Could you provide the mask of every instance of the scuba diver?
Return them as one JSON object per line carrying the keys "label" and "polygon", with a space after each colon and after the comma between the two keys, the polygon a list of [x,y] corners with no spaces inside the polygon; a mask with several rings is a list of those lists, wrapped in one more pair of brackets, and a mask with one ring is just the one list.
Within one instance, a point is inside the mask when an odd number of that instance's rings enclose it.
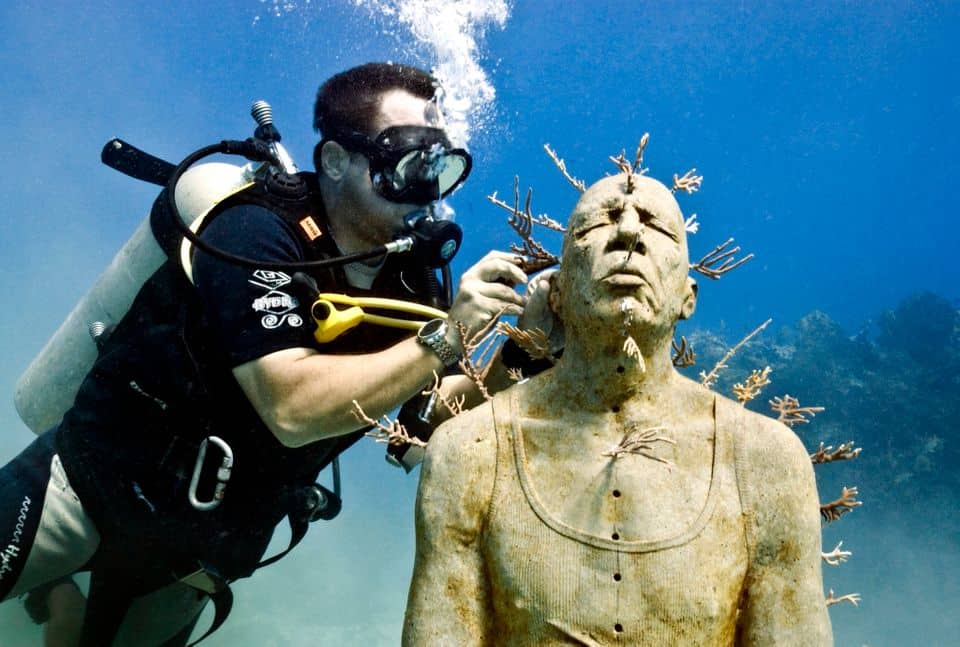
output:
{"label": "scuba diver", "polygon": [[[320,471],[368,430],[354,414],[354,401],[373,419],[402,406],[401,414],[423,438],[443,419],[438,408],[432,420],[419,395],[438,372],[446,395],[467,395],[467,407],[482,401],[476,383],[451,371],[465,352],[453,321],[475,332],[500,314],[521,314],[526,300],[514,289],[528,280],[514,255],[491,251],[464,273],[454,294],[446,265],[460,243],[459,227],[437,216],[435,205],[464,181],[472,165],[468,152],[449,143],[437,97],[438,83],[429,73],[406,65],[370,63],[336,74],[319,87],[313,121],[322,138],[314,150],[315,173],[284,172],[278,134],[258,131],[265,142],[215,150],[275,161],[252,182],[220,201],[193,231],[154,232],[170,257],[144,284],[118,325],[96,330],[97,356],[64,418],[0,470],[0,601],[25,594],[33,618],[77,625],[82,597],[67,576],[88,569],[92,578],[82,626],[63,634],[83,645],[185,645],[207,600],[215,601],[214,630],[229,612],[230,583],[281,557],[301,539],[310,521],[335,517],[340,505],[337,493],[315,483]],[[411,312],[448,314],[415,322],[416,329],[349,324],[320,343],[311,322],[325,319],[315,306],[320,292],[412,302]],[[155,222],[177,221],[176,180],[190,163],[185,159],[157,200],[150,218]],[[285,517],[291,526],[290,548],[263,560],[273,530]],[[496,360],[486,379],[490,393],[511,384],[502,361]],[[408,466],[417,459],[394,452]]]}

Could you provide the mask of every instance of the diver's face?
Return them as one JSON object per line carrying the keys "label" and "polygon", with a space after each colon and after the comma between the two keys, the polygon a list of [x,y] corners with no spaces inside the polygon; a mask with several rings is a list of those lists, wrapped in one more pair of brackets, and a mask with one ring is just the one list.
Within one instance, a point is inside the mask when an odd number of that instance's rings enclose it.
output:
{"label": "diver's face", "polygon": [[[376,192],[371,181],[369,160],[360,152],[350,152],[350,165],[345,175],[344,190],[357,209],[356,220],[360,234],[372,247],[390,240],[403,229],[403,217],[421,207],[413,204],[396,203],[385,199]],[[435,103],[413,95],[404,90],[392,90],[383,94],[379,112],[372,125],[371,132],[364,134],[373,139],[384,130],[393,126],[428,126],[442,128],[444,123]]]}
{"label": "diver's face", "polygon": [[[633,191],[627,193],[626,176],[621,174],[603,179],[589,188],[577,204],[567,226],[559,279],[561,317],[572,324],[577,319],[589,329],[606,328],[624,321],[626,311],[630,312],[633,323],[671,330],[678,319],[689,316],[693,306],[693,282],[688,277],[689,262],[682,214],[671,192],[659,182],[644,176],[633,176]],[[614,325],[614,334],[620,330],[620,325]]]}

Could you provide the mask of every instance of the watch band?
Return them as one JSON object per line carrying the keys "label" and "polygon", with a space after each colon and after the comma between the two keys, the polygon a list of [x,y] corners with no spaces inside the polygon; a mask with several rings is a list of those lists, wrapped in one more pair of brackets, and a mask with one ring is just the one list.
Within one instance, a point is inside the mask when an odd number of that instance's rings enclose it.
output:
{"label": "watch band", "polygon": [[461,359],[459,354],[454,348],[446,339],[447,323],[441,319],[436,319],[430,321],[423,325],[417,335],[417,341],[429,348],[438,356],[446,369],[455,364]]}

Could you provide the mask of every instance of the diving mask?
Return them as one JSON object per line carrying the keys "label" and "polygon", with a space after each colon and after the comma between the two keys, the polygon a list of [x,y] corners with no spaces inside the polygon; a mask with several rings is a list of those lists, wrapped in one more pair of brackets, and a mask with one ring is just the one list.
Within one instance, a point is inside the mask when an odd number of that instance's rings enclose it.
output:
{"label": "diving mask", "polygon": [[407,204],[425,205],[446,197],[466,179],[472,167],[472,158],[464,148],[453,148],[443,129],[423,126],[393,126],[384,130],[373,140],[362,134],[354,132],[347,135],[330,137],[349,150],[362,153],[369,159],[370,175],[374,188],[380,196],[392,202]]}

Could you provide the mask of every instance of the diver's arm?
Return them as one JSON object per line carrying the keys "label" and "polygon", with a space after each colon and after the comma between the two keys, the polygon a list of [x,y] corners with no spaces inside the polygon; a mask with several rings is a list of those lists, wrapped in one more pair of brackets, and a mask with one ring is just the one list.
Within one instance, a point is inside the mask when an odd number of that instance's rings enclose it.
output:
{"label": "diver's arm", "polygon": [[830,622],[825,603],[822,580],[819,502],[810,458],[798,437],[783,425],[772,420],[751,416],[741,433],[745,447],[743,481],[751,510],[752,524],[748,531],[755,536],[747,577],[744,603],[739,618],[738,645],[799,645],[824,646],[833,644]]}
{"label": "diver's arm", "polygon": [[496,445],[490,408],[483,407],[468,412],[457,418],[456,423],[440,426],[430,441],[422,469],[416,507],[416,556],[406,609],[402,643],[406,647],[442,645],[470,646],[491,644],[493,619],[491,590],[481,552],[480,538],[492,494],[496,457]]}
{"label": "diver's arm", "polygon": [[[433,381],[434,373],[442,372],[444,366],[434,352],[410,338],[380,352],[345,356],[323,354],[312,349],[299,347],[280,350],[234,367],[234,376],[263,421],[284,445],[296,447],[324,438],[345,434],[366,426],[355,417],[353,401],[357,402],[369,418],[379,418],[415,395]],[[492,251],[464,274],[449,313],[449,320],[462,322],[470,330],[480,329],[500,312],[519,313],[524,300],[511,286],[526,280],[526,276],[515,266],[515,256]],[[446,338],[455,348],[459,348],[459,337],[451,327]],[[453,380],[457,391],[466,388],[462,380]]]}
{"label": "diver's arm", "polygon": [[354,400],[370,418],[377,419],[418,393],[431,380],[434,371],[442,371],[442,363],[432,351],[410,338],[380,352],[356,355],[328,355],[309,348],[293,348],[275,352],[237,367],[233,371],[235,378],[265,424],[285,446],[296,447],[324,438],[345,434],[367,426],[354,415]]}

